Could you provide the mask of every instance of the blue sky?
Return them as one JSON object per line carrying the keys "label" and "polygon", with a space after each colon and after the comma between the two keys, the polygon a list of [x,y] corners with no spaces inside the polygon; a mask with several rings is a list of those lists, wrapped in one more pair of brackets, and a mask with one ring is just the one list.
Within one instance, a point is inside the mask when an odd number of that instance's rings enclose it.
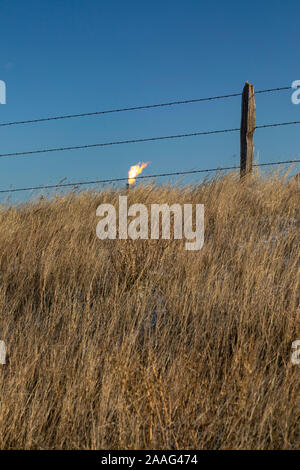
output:
{"label": "blue sky", "polygon": [[[299,30],[300,4],[298,0],[246,1],[154,0],[149,1],[43,0],[0,0],[0,79],[7,83],[7,105],[0,105],[0,122],[5,122],[66,114],[89,112],[107,109],[240,92],[246,80],[254,84],[256,89],[290,86],[293,81],[299,79]],[[129,166],[141,161],[152,161],[144,174],[235,165],[239,165],[239,133],[194,137],[185,139],[52,153],[33,156],[0,158],[0,189],[57,183],[65,177],[70,182],[127,176]],[[236,127],[240,126],[240,97],[228,100],[184,105],[158,109],[0,128],[0,154],[63,146],[69,146]],[[299,126],[256,131],[255,152],[261,162],[299,158]],[[300,120],[300,106],[292,105],[290,91],[257,96],[257,124]],[[16,197],[23,200],[29,194],[19,193]],[[184,180],[196,181],[199,176]]]}

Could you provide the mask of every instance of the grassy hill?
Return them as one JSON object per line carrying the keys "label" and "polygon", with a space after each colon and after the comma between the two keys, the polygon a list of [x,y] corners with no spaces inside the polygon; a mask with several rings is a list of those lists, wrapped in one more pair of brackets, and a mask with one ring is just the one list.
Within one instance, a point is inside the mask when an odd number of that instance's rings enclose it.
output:
{"label": "grassy hill", "polygon": [[203,203],[205,207],[205,241],[201,251],[185,251],[184,240],[99,240],[96,236],[96,207],[103,202],[117,203],[120,191],[85,192],[47,198],[16,206],[1,206],[0,214],[0,339],[6,342],[9,363],[0,366],[0,449],[97,449],[296,449],[299,445],[299,367],[291,362],[291,343],[300,338],[300,266],[299,261],[300,221],[300,185],[275,175],[266,177],[257,175],[243,184],[232,174],[205,182],[196,187],[138,186],[129,192],[129,203]]}

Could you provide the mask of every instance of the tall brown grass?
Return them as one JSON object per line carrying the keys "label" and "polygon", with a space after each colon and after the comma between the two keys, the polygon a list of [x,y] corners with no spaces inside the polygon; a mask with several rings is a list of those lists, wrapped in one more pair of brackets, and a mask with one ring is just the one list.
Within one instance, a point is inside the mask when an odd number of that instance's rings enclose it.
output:
{"label": "tall brown grass", "polygon": [[276,175],[265,177],[257,175],[241,184],[235,174],[204,182],[196,187],[138,186],[129,192],[129,203],[203,203],[205,207],[205,242],[201,251],[185,251],[184,240],[99,240],[96,236],[96,207],[103,202],[117,203],[120,190],[74,193],[0,208],[0,339],[5,341],[8,352],[8,364],[0,366],[0,449],[296,449],[299,445],[299,367],[291,362],[291,343],[299,338],[299,248],[300,192],[298,183],[290,183]]}

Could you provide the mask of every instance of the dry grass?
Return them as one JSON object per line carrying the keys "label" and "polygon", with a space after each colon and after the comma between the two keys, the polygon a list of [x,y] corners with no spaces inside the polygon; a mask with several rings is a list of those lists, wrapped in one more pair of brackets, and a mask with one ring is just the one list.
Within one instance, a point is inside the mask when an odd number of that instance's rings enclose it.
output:
{"label": "dry grass", "polygon": [[192,188],[141,186],[129,194],[129,202],[205,203],[205,241],[203,249],[197,252],[184,251],[184,241],[128,241],[99,240],[95,235],[97,206],[105,201],[117,204],[119,191],[87,192],[41,200],[19,206],[2,207],[0,211],[0,339],[5,340],[9,354],[9,364],[0,366],[0,449],[7,449],[255,449],[296,449],[299,444],[299,367],[291,363],[291,343],[299,337],[299,240],[300,200],[299,183],[286,184],[285,180],[273,175],[265,179],[257,176],[242,186],[232,174]]}

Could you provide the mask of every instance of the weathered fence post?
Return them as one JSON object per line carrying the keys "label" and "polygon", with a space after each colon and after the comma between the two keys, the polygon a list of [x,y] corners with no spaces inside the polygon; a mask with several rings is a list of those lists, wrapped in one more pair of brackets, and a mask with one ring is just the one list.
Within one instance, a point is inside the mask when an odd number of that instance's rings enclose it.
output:
{"label": "weathered fence post", "polygon": [[255,99],[254,86],[247,81],[244,87],[242,95],[242,113],[241,117],[240,144],[241,148],[240,155],[240,174],[241,178],[252,172],[253,161],[254,147],[254,141],[253,139],[256,126],[256,110]]}

